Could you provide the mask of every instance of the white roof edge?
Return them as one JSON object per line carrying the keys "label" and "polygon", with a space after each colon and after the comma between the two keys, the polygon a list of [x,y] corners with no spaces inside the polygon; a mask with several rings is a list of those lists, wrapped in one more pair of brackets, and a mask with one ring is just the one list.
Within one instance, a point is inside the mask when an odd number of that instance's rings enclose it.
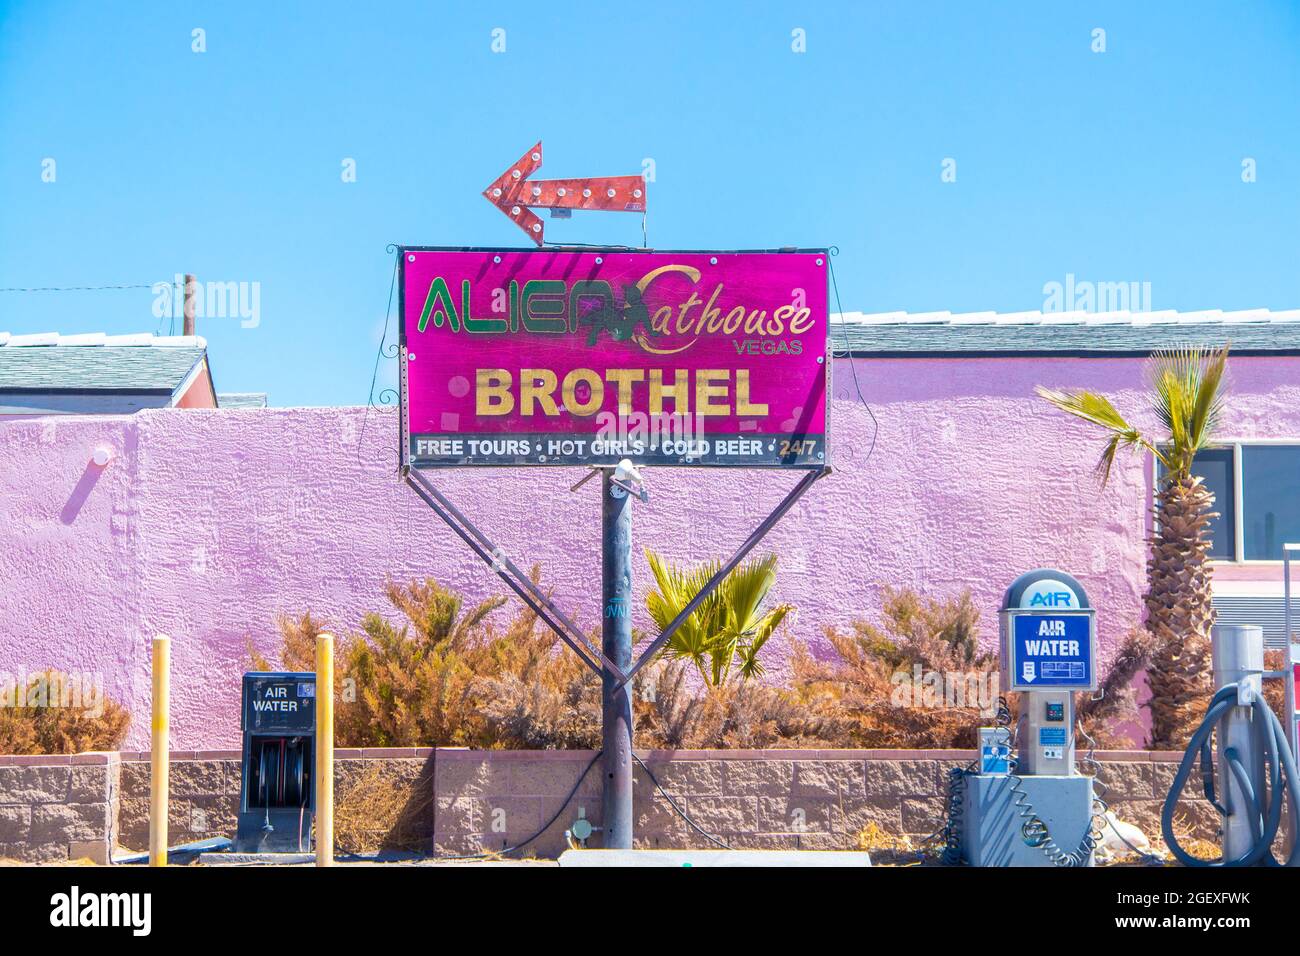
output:
{"label": "white roof edge", "polygon": [[858,311],[832,313],[831,321],[857,325],[910,325],[1051,324],[1127,325],[1140,326],[1300,322],[1300,308],[1281,310],[1257,309],[1228,310],[1210,309],[1181,312],[1176,310],[1160,310],[1148,312],[1053,312],[1031,311],[1002,313],[985,311],[961,313],[937,312],[898,312],[866,313]]}
{"label": "white roof edge", "polygon": [[58,339],[58,333],[35,333],[15,335],[10,336],[6,344],[7,347],[32,347],[57,345]]}
{"label": "white roof edge", "polygon": [[7,347],[150,347],[207,349],[206,340],[201,336],[159,336],[149,333],[108,334],[101,332],[66,334],[51,332],[16,334],[0,331],[0,346]]}

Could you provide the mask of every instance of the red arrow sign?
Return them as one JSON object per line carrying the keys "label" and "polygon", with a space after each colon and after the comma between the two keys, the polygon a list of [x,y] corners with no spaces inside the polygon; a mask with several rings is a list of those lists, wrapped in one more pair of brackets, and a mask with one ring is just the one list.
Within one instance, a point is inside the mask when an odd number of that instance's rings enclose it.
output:
{"label": "red arrow sign", "polygon": [[645,182],[641,176],[600,177],[579,179],[529,180],[529,176],[542,165],[542,145],[540,141],[482,192],[486,198],[501,210],[540,246],[544,243],[544,224],[528,207],[570,210],[574,209],[639,212],[646,211]]}

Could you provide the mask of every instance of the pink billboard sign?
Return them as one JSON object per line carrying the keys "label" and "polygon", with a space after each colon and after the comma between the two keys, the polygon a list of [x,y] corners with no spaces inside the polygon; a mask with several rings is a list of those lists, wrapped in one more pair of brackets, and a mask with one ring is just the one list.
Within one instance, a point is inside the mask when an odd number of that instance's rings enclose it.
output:
{"label": "pink billboard sign", "polygon": [[809,468],[828,465],[827,428],[829,296],[827,251],[705,252],[403,248],[400,281],[403,440],[406,460],[413,466],[612,464],[627,457],[639,464]]}

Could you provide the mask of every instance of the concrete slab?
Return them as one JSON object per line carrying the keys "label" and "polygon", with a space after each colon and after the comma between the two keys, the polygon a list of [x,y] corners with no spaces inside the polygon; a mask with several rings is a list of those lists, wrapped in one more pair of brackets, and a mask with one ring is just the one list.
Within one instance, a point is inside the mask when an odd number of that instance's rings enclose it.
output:
{"label": "concrete slab", "polygon": [[869,853],[856,851],[769,850],[730,850],[712,849],[690,850],[636,850],[573,849],[563,852],[557,861],[561,867],[861,867],[871,866]]}
{"label": "concrete slab", "polygon": [[202,853],[198,858],[198,863],[207,866],[231,865],[238,866],[265,865],[292,865],[315,864],[315,855],[311,853],[255,853],[233,852]]}

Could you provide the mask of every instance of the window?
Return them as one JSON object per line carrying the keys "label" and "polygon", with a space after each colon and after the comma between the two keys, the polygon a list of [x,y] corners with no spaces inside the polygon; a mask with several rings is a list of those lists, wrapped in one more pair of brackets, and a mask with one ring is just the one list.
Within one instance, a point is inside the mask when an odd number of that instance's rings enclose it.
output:
{"label": "window", "polygon": [[1205,487],[1215,495],[1214,510],[1220,515],[1211,520],[1212,541],[1209,554],[1212,558],[1231,560],[1235,558],[1235,536],[1234,447],[1204,450],[1196,456],[1193,465],[1194,473],[1203,478]]}
{"label": "window", "polygon": [[1211,520],[1211,557],[1219,560],[1236,561],[1282,560],[1282,544],[1300,541],[1300,444],[1236,444],[1209,449],[1196,456],[1193,472],[1203,478],[1206,486],[1215,496],[1214,509],[1220,516]]}
{"label": "window", "polygon": [[1244,556],[1245,560],[1282,560],[1282,544],[1300,541],[1300,445],[1246,445],[1241,447],[1242,460]]}

